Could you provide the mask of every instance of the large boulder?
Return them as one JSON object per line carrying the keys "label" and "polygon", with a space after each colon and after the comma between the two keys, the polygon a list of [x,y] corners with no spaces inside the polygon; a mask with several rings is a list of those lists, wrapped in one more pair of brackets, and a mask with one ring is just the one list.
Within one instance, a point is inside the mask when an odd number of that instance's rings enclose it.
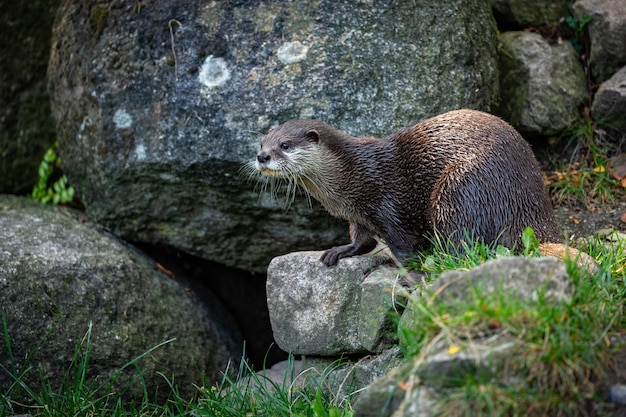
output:
{"label": "large boulder", "polygon": [[522,133],[529,135],[550,135],[557,134],[569,128],[578,120],[579,112],[587,97],[586,82],[584,71],[578,59],[578,55],[569,42],[552,45],[537,33],[512,31],[499,34],[499,51],[500,83],[503,100],[498,112]]}
{"label": "large boulder", "polygon": [[597,82],[607,80],[622,67],[626,64],[626,2],[622,0],[578,0],[572,5],[572,13],[579,18],[592,17],[587,26],[591,45],[589,55],[591,71]]}
{"label": "large boulder", "polygon": [[49,74],[53,113],[58,125],[64,169],[85,204],[90,216],[129,240],[168,245],[206,259],[252,271],[263,271],[272,257],[295,250],[325,247],[347,238],[345,224],[331,220],[318,204],[310,211],[305,199],[298,199],[286,213],[282,204],[258,195],[258,189],[239,174],[243,163],[254,158],[261,134],[290,118],[318,118],[353,135],[384,135],[432,115],[461,107],[492,110],[498,94],[495,24],[486,0],[459,2],[421,1],[419,7],[389,3],[314,1],[219,2],[180,0],[153,3],[106,1],[94,2],[65,0],[55,23]]}
{"label": "large boulder", "polygon": [[[217,381],[230,360],[238,361],[241,343],[236,326],[218,302],[202,304],[196,295],[157,269],[156,263],[114,237],[90,224],[80,223],[69,210],[45,206],[28,199],[1,195],[0,203],[0,310],[6,323],[12,355],[6,355],[4,336],[0,345],[0,390],[8,395],[8,390],[15,382],[6,370],[23,375],[23,381],[37,391],[36,385],[43,381],[54,390],[60,389],[74,357],[77,344],[82,341],[84,352],[91,348],[87,384],[95,378],[102,384],[127,362],[170,339],[174,340],[156,349],[137,363],[151,396],[159,386],[159,393],[168,394],[167,381],[158,373],[174,379],[182,394],[189,395],[195,391],[193,384],[202,383],[201,373],[205,374],[208,381]],[[118,380],[120,389],[131,383],[136,389],[129,392],[136,399],[141,399],[141,385],[134,367],[129,367]]]}
{"label": "large boulder", "polygon": [[0,2],[0,92],[0,193],[26,193],[31,191],[37,180],[38,167],[47,149],[54,143],[55,135],[54,123],[50,113],[50,104],[46,82],[46,72],[50,49],[50,34],[55,14],[61,0],[41,1]]}

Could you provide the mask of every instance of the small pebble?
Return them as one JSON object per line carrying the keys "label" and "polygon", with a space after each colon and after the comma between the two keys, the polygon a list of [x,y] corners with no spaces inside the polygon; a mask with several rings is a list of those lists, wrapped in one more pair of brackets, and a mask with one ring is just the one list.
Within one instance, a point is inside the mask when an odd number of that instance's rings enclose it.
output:
{"label": "small pebble", "polygon": [[610,401],[617,404],[626,405],[626,385],[618,384],[616,385],[611,386],[610,391]]}

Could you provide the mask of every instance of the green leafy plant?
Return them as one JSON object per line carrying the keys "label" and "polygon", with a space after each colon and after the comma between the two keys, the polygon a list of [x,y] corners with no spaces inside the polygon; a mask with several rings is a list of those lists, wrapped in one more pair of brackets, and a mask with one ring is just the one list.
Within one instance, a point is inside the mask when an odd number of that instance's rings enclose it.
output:
{"label": "green leafy plant", "polygon": [[540,242],[536,236],[533,229],[529,226],[530,227],[526,227],[522,233],[522,243],[524,247],[522,253],[525,256],[530,256],[538,251]]}
{"label": "green leafy plant", "polygon": [[592,20],[592,16],[586,15],[579,17],[571,16],[566,16],[565,20],[567,24],[574,32],[574,38],[570,40],[573,46],[577,52],[581,52],[586,47],[585,38],[585,26]]}
{"label": "green leafy plant", "polygon": [[583,35],[585,26],[592,20],[592,17],[588,15],[584,15],[580,17],[570,16],[565,17],[565,20],[569,27],[575,31],[577,35]]}
{"label": "green leafy plant", "polygon": [[52,147],[47,150],[41,163],[38,170],[38,182],[34,186],[31,196],[36,200],[43,203],[51,203],[55,205],[60,204],[67,204],[72,202],[75,193],[74,188],[69,185],[66,175],[62,174],[59,178],[52,182],[52,178],[56,171],[60,171],[61,161],[55,150],[58,148],[58,141]]}

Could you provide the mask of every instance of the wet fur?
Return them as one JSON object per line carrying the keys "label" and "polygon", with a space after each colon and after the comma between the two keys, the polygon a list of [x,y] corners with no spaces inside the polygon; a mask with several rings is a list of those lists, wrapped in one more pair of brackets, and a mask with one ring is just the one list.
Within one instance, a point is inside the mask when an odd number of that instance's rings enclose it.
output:
{"label": "wet fur", "polygon": [[[261,150],[254,167],[273,177],[286,179],[301,186],[333,215],[349,221],[352,243],[327,250],[321,258],[326,265],[333,265],[341,258],[369,252],[376,244],[374,236],[382,238],[400,262],[429,245],[428,236],[434,233],[447,237],[458,247],[468,232],[487,243],[496,242],[509,247],[521,245],[521,232],[530,225],[540,240],[546,242],[561,242],[561,237],[537,162],[528,144],[510,125],[495,116],[472,110],[457,110],[440,115],[380,139],[371,137],[355,138],[316,120],[291,120],[271,131],[261,140]],[[282,149],[285,143],[289,143],[289,149]]]}

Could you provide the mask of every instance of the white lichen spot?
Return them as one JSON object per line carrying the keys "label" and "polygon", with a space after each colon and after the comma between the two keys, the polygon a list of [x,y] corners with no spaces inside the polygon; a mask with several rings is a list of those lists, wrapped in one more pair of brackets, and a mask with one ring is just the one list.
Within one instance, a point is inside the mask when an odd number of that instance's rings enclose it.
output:
{"label": "white lichen spot", "polygon": [[261,131],[265,131],[269,126],[271,121],[270,120],[266,115],[262,115],[258,117],[257,122],[258,129]]}
{"label": "white lichen spot", "polygon": [[141,161],[145,160],[147,155],[146,148],[144,144],[140,143],[135,147],[135,151],[134,151],[136,159],[139,161]]}
{"label": "white lichen spot", "polygon": [[162,181],[172,183],[176,183],[178,179],[176,176],[170,173],[162,173],[158,175],[160,176],[159,177]]}
{"label": "white lichen spot", "polygon": [[133,120],[129,113],[124,109],[118,109],[115,113],[113,117],[113,121],[117,129],[127,129],[131,127]]}
{"label": "white lichen spot", "polygon": [[80,126],[79,128],[79,132],[82,133],[88,127],[93,125],[91,118],[88,116],[86,116],[82,121]]}
{"label": "white lichen spot", "polygon": [[305,108],[301,109],[299,116],[300,119],[309,119],[314,118],[315,114],[315,109],[312,107],[303,107]]}
{"label": "white lichen spot", "polygon": [[210,55],[209,55],[204,62],[199,73],[198,78],[200,83],[211,89],[224,85],[231,77],[230,71],[224,59]]}
{"label": "white lichen spot", "polygon": [[306,58],[309,48],[298,41],[288,42],[284,44],[278,49],[277,53],[279,60],[283,63],[287,65],[295,63],[302,61]]}

